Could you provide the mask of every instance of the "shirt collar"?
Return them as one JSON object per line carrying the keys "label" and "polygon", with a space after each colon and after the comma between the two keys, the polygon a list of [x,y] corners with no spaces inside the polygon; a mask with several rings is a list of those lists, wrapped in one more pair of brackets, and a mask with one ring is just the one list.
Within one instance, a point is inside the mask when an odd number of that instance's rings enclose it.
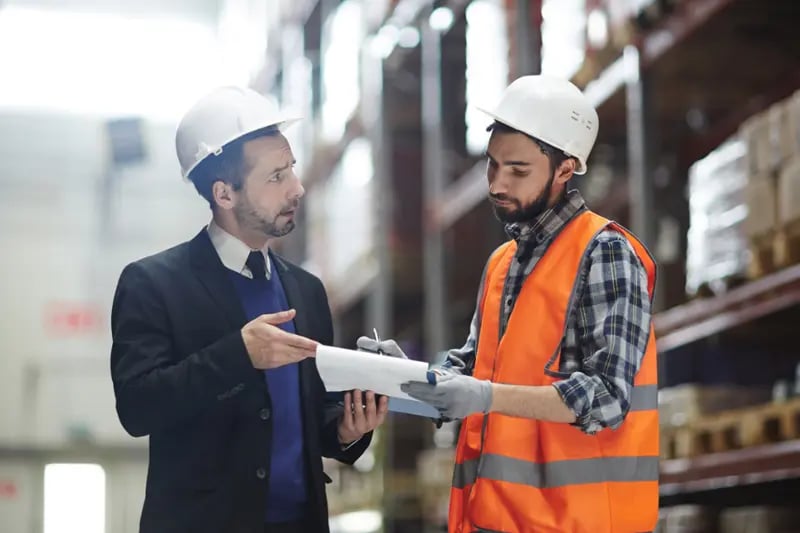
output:
{"label": "shirt collar", "polygon": [[[207,231],[212,244],[224,266],[230,270],[251,277],[253,276],[245,264],[252,249],[246,244],[226,231],[212,220],[207,227]],[[265,257],[266,275],[268,280],[271,275],[271,264],[268,252],[268,247],[266,244],[260,251]]]}
{"label": "shirt collar", "polygon": [[505,228],[508,235],[519,243],[534,240],[539,243],[549,241],[568,222],[578,213],[586,208],[584,200],[576,188],[567,192],[564,196],[556,205],[542,213],[534,221],[507,224]]}

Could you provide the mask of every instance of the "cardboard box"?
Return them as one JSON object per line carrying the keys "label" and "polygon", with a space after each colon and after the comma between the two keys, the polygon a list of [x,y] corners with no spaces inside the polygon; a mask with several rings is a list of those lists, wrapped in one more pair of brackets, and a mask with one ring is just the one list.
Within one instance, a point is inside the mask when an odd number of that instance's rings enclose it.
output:
{"label": "cardboard box", "polygon": [[748,211],[744,226],[744,230],[747,237],[752,238],[768,234],[777,227],[777,182],[772,176],[765,176],[750,181],[747,186],[746,198]]}
{"label": "cardboard box", "polygon": [[762,112],[751,117],[744,122],[740,128],[739,133],[747,148],[747,157],[749,174],[754,177],[763,176],[774,170],[778,162],[778,153],[773,133],[775,121],[770,121],[769,112]]}
{"label": "cardboard box", "polygon": [[792,96],[773,105],[765,111],[755,115],[744,122],[740,128],[740,135],[747,146],[748,158],[748,170],[753,177],[765,176],[778,169],[788,160],[800,154],[800,90]]}
{"label": "cardboard box", "polygon": [[796,533],[800,524],[798,512],[794,509],[777,507],[761,506],[746,507],[726,509],[721,512],[719,520],[719,533]]}
{"label": "cardboard box", "polygon": [[716,509],[699,505],[680,505],[666,508],[665,507],[666,514],[663,530],[664,533],[706,533],[710,531],[714,531],[718,518],[718,513]]}
{"label": "cardboard box", "polygon": [[781,164],[785,166],[785,162],[792,159],[797,156],[800,156],[800,90],[791,97],[775,106],[775,116],[772,118],[777,122],[778,132],[778,140]]}
{"label": "cardboard box", "polygon": [[685,384],[673,387],[664,388],[659,391],[659,413],[661,425],[665,427],[679,427],[693,422],[703,416],[720,412],[769,402],[771,398],[771,390],[767,388],[746,387],[735,385],[722,385],[708,386],[693,384]]}
{"label": "cardboard box", "polygon": [[780,224],[787,224],[800,219],[800,154],[786,161],[778,177],[778,219]]}

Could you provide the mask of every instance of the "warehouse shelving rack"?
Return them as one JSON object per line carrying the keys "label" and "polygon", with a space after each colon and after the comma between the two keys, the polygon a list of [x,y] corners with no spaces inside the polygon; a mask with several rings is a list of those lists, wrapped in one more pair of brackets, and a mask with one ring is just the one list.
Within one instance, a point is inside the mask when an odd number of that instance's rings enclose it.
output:
{"label": "warehouse shelving rack", "polygon": [[[598,109],[601,127],[598,142],[627,155],[614,168],[626,178],[614,182],[603,199],[591,204],[594,209],[627,225],[651,246],[659,239],[659,218],[675,218],[684,237],[690,223],[685,185],[689,166],[735,133],[745,120],[800,88],[800,43],[796,28],[800,7],[797,0],[652,0],[651,5],[666,6],[660,18],[636,29],[628,46],[591,53],[572,81],[584,88]],[[408,193],[433,176],[440,182],[426,194],[421,212],[425,214],[425,237],[435,245],[437,262],[429,265],[431,272],[444,269],[442,237],[457,248],[462,270],[472,269],[463,259],[481,255],[481,247],[503,234],[484,236],[491,223],[485,204],[485,173],[482,164],[461,166],[449,160],[429,159],[422,168],[407,169],[410,160],[427,157],[417,145],[408,147],[409,136],[440,141],[435,119],[422,124],[418,112],[426,95],[436,91],[436,62],[444,61],[443,43],[424,39],[418,49],[397,49],[383,65],[384,84],[381,97],[386,123],[376,127],[361,123],[357,113],[338,144],[316,151],[306,177],[308,185],[324,180],[351,140],[365,133],[388,146],[381,168],[389,175],[407,174],[402,181],[395,176],[394,188],[406,193],[397,203],[409,206],[421,199]],[[661,261],[655,320],[662,376],[666,377],[700,350],[749,334],[761,338],[775,334],[774,321],[782,323],[781,333],[791,332],[794,314],[800,306],[800,265],[748,282],[721,295],[686,303],[684,273],[686,242],[681,240],[679,254],[670,261]],[[384,249],[381,272],[392,278],[373,304],[367,289],[341,305],[339,320],[360,332],[364,315],[382,307],[389,310],[378,321],[379,330],[396,331],[402,322],[414,337],[426,337],[432,349],[442,348],[442,340],[418,331],[459,330],[456,323],[467,319],[474,301],[474,285],[465,275],[463,283],[449,280],[450,290],[445,296],[420,287],[424,274],[416,266],[420,258],[397,246],[397,215],[383,237],[397,248],[391,253]],[[791,442],[662,462],[661,491],[664,505],[700,499],[704,495],[740,493],[775,485],[800,483],[800,442]],[[539,0],[505,0],[504,5],[528,16],[528,25],[520,15],[510,24],[518,33],[512,43],[535,43],[541,35],[534,12],[542,7]],[[449,6],[459,20],[469,0],[416,1],[420,13],[411,23],[423,26],[432,6]],[[406,301],[410,295],[456,302],[440,313],[442,305],[431,305],[427,311]],[[529,58],[511,66],[516,75],[532,72]],[[401,470],[409,473],[413,467],[410,451]],[[412,178],[417,179],[401,190],[397,183]],[[387,466],[387,488],[392,486],[388,476],[397,465]],[[403,222],[419,217],[415,207]],[[720,357],[718,364],[742,363]],[[421,428],[415,427],[396,434],[412,434]],[[455,179],[449,175],[454,166],[460,168]],[[323,15],[309,16],[318,26]]]}
{"label": "warehouse shelving rack", "polygon": [[[800,89],[800,42],[796,37],[795,21],[800,13],[800,5],[789,0],[687,0],[672,3],[672,9],[616,57],[604,64],[589,60],[574,78],[594,100],[603,126],[599,141],[627,147],[627,190],[609,216],[629,216],[629,224],[650,244],[657,238],[653,220],[662,215],[679,218],[684,235],[688,225],[685,182],[677,178],[675,186],[659,189],[652,177],[657,166],[669,161],[672,176],[687,176],[689,166],[735,133],[747,118]],[[780,346],[800,363],[800,351],[791,355],[791,338],[785,337],[800,314],[800,266],[793,266],[744,283],[718,295],[686,302],[683,293],[685,254],[672,264],[662,266],[666,278],[659,287],[660,307],[654,318],[662,377],[709,347],[723,346],[727,350],[738,338],[770,339],[764,350]],[[800,488],[800,439],[694,457],[664,460],[661,466],[661,505],[710,502],[720,504],[762,498],[761,503],[781,503],[780,490]],[[716,355],[715,365],[742,365],[742,360]],[[689,111],[699,114],[702,124],[690,127],[686,118]],[[755,360],[745,364],[762,365],[763,361]]]}
{"label": "warehouse shelving rack", "polygon": [[[782,323],[790,329],[800,305],[800,264],[744,284],[716,297],[695,300],[659,313],[654,318],[658,347],[663,366],[669,368],[672,353],[692,346],[696,343],[709,343],[713,345],[726,336],[756,335],[759,329],[769,329],[772,322]],[[787,486],[794,490],[800,487],[800,439],[770,443],[759,446],[685,458],[669,459],[661,462],[660,492],[663,504],[706,501],[709,493],[725,491],[725,498],[731,498],[732,491],[758,488],[761,496],[766,498],[765,503],[771,503],[769,487]],[[762,361],[756,359],[751,362],[752,366],[761,365]],[[795,358],[795,364],[800,361],[799,353]]]}
{"label": "warehouse shelving rack", "polygon": [[698,299],[662,312],[654,317],[658,348],[661,353],[666,353],[672,350],[746,324],[752,321],[800,304],[800,264],[774,273],[731,290],[714,298]]}

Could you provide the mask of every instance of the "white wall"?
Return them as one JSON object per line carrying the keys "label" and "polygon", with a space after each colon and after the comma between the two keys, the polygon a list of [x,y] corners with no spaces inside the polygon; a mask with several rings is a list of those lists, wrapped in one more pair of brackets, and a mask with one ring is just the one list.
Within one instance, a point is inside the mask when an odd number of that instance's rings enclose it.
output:
{"label": "white wall", "polygon": [[[44,467],[50,463],[72,462],[72,460],[57,453],[45,455],[23,454],[19,456],[6,456],[0,459],[0,532],[5,533],[42,533],[44,524]],[[133,458],[125,459],[104,457],[96,459],[82,459],[77,462],[96,462],[104,469],[106,478],[105,511],[105,530],[110,533],[138,533],[140,516],[145,493],[146,465],[144,458]]]}
{"label": "white wall", "polygon": [[[144,129],[148,159],[146,163],[119,173],[108,221],[102,223],[100,186],[106,173],[107,147],[101,120],[75,116],[35,114],[4,114],[0,116],[0,318],[0,402],[8,408],[0,409],[0,445],[51,445],[66,441],[70,432],[86,432],[100,443],[130,442],[116,420],[108,366],[110,339],[108,318],[117,276],[126,263],[190,238],[208,221],[209,213],[206,204],[180,176],[174,153],[174,125],[146,124]],[[98,327],[77,333],[60,333],[47,326],[47,315],[58,304],[85,306],[99,317]]]}
{"label": "white wall", "polygon": [[42,498],[41,494],[42,486],[41,480],[36,476],[39,469],[32,461],[11,460],[7,459],[0,459],[0,525],[0,529],[5,533],[26,533],[38,530],[41,531],[42,521],[36,510],[40,507]]}

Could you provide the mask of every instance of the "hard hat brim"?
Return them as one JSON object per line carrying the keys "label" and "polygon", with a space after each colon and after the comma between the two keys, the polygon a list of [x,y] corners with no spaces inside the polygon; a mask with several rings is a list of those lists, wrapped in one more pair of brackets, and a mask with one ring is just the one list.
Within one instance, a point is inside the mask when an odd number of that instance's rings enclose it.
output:
{"label": "hard hat brim", "polygon": [[[229,144],[244,136],[259,130],[267,128],[272,126],[276,126],[280,132],[283,132],[296,123],[303,119],[303,117],[299,115],[288,115],[276,120],[272,120],[268,123],[259,125],[242,132],[228,139],[219,147],[223,149]],[[191,181],[190,176],[191,172],[204,161],[213,154],[207,154],[206,156],[196,162],[182,174],[185,179]]]}

